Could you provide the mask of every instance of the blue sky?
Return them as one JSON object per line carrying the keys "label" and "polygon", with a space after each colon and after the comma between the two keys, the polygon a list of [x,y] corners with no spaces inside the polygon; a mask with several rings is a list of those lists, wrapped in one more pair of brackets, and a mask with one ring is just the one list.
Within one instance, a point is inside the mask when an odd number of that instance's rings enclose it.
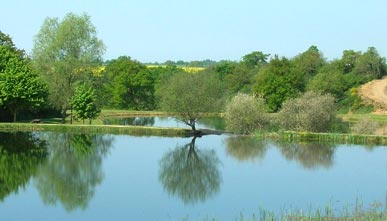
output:
{"label": "blue sky", "polygon": [[220,60],[224,59],[233,60],[239,60],[243,55],[257,50],[272,54],[277,54],[281,56],[292,57],[304,51],[311,45],[316,45],[328,60],[340,57],[343,50],[350,49],[365,51],[369,46],[375,46],[382,56],[387,56],[387,0],[272,0],[189,0],[109,0],[13,0],[1,2],[2,11],[0,15],[0,30],[12,36],[16,46],[30,52],[33,46],[33,38],[38,32],[43,22],[46,17],[57,17],[61,19],[69,12],[80,13],[87,12],[98,31],[98,35],[104,42],[107,47],[104,59],[112,59],[122,55],[127,55],[142,62],[149,62],[171,60],[196,60],[207,59]]}

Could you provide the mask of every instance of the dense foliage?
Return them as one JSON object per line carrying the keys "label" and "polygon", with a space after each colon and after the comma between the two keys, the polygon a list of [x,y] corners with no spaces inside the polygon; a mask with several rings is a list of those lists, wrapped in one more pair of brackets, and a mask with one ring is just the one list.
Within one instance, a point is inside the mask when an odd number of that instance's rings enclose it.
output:
{"label": "dense foliage", "polygon": [[[95,98],[93,102],[96,106],[111,109],[150,110],[160,109],[179,114],[182,120],[195,129],[196,120],[208,112],[217,112],[225,110],[223,101],[234,97],[239,93],[261,97],[271,112],[278,112],[288,100],[297,98],[310,91],[322,94],[331,94],[341,111],[355,111],[362,108],[361,100],[357,93],[359,86],[374,79],[379,79],[387,75],[386,59],[372,46],[365,51],[344,50],[341,58],[327,61],[317,46],[311,46],[305,51],[291,58],[287,58],[258,51],[253,51],[241,57],[241,61],[214,61],[210,60],[196,61],[167,61],[163,63],[153,63],[143,64],[127,56],[123,56],[104,62],[102,56],[105,48],[101,40],[97,38],[97,31],[87,14],[78,15],[69,13],[61,21],[57,18],[47,18],[35,38],[31,61],[23,52],[14,46],[9,36],[0,33],[0,119],[6,110],[16,118],[16,113],[27,110],[39,111],[43,106],[50,106],[61,111],[63,123],[69,109],[74,105],[73,101],[79,99],[81,91],[76,95],[76,88],[80,85],[85,84],[94,89]],[[80,119],[91,119],[81,117],[77,110],[74,116]],[[40,82],[41,77],[48,86]],[[48,95],[48,102],[44,99]]]}
{"label": "dense foliage", "polygon": [[335,118],[335,106],[334,97],[328,94],[322,95],[318,93],[314,92],[308,92],[297,98],[291,99],[285,102],[279,112],[279,121],[282,128],[289,130],[302,131],[319,132],[323,132],[328,130]]}
{"label": "dense foliage", "polygon": [[257,130],[263,129],[268,122],[266,114],[266,107],[263,98],[255,98],[254,96],[245,94],[239,93],[231,99],[231,101],[227,103],[226,108],[226,123],[229,130],[240,133],[244,134],[248,134],[253,132]]}
{"label": "dense foliage", "polygon": [[110,102],[105,105],[116,108],[123,109],[146,110],[151,110],[155,108],[154,88],[155,82],[155,78],[151,74],[150,70],[144,65],[126,56],[122,56],[117,59],[109,61],[106,67],[105,73],[108,80],[105,89],[110,98]]}
{"label": "dense foliage", "polygon": [[90,125],[92,120],[97,118],[101,111],[97,105],[96,102],[95,90],[85,84],[83,84],[78,87],[77,87],[71,103],[74,110],[74,115],[75,119],[78,119],[83,121],[83,123],[85,119],[88,119]]}
{"label": "dense foliage", "polygon": [[88,77],[93,70],[102,62],[102,56],[105,50],[103,42],[97,38],[97,33],[96,29],[92,24],[89,16],[85,14],[81,15],[77,15],[69,13],[61,21],[57,18],[46,18],[39,32],[35,37],[34,42],[34,47],[32,51],[32,57],[35,67],[42,75],[49,87],[49,97],[51,105],[62,111],[62,120],[63,124],[66,116],[66,112],[70,107],[71,98],[74,94],[75,89],[77,82],[88,81]]}
{"label": "dense foliage", "polygon": [[23,51],[16,48],[9,36],[1,32],[0,33],[0,106],[11,113],[13,116],[13,121],[17,121],[17,113],[24,110],[31,110],[35,108],[39,108],[45,101],[47,96],[47,87],[36,72],[35,73],[31,67],[30,62]]}
{"label": "dense foliage", "polygon": [[167,112],[176,113],[179,117],[180,120],[191,127],[194,132],[196,129],[196,123],[199,118],[209,112],[218,112],[221,110],[222,104],[223,89],[219,81],[215,78],[203,73],[191,74],[180,73],[171,77],[159,92],[161,108]]}

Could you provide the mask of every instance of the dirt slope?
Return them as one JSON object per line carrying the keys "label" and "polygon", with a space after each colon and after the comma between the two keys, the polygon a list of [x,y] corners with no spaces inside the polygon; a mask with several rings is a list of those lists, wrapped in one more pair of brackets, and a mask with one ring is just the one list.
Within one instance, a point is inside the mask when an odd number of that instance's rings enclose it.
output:
{"label": "dirt slope", "polygon": [[359,91],[360,95],[365,102],[373,104],[377,109],[376,112],[386,112],[387,110],[387,78],[386,78],[378,80],[374,80],[368,83],[361,86]]}

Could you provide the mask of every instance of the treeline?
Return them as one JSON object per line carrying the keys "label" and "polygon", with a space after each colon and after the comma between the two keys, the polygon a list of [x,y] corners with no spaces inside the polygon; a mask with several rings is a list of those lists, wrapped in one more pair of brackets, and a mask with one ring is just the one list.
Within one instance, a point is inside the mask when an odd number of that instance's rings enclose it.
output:
{"label": "treeline", "polygon": [[[223,61],[217,62],[209,60],[189,62],[175,61],[168,61],[162,64],[144,64],[125,55],[105,62],[102,58],[105,48],[103,41],[97,38],[96,30],[90,21],[90,17],[85,14],[77,15],[69,13],[61,21],[57,18],[47,18],[35,38],[33,51],[29,57],[24,51],[16,48],[9,36],[0,32],[0,117],[2,121],[15,121],[19,118],[42,118],[51,113],[61,114],[63,122],[69,110],[73,110],[74,118],[80,120],[92,120],[97,116],[101,108],[114,109],[149,110],[160,109],[160,99],[171,83],[170,79],[177,75],[199,75],[203,78],[211,78],[211,81],[200,81],[204,84],[208,82],[215,83],[224,90],[218,100],[229,100],[239,93],[249,94],[264,100],[270,112],[277,112],[287,100],[298,97],[309,91],[332,95],[342,111],[355,111],[364,107],[357,93],[358,86],[367,82],[387,75],[386,59],[380,55],[376,49],[371,47],[364,52],[352,50],[344,50],[341,58],[330,61],[324,58],[323,54],[316,46],[312,46],[305,51],[291,58],[255,51],[243,56],[240,61]],[[182,66],[204,67],[199,73],[186,71]],[[225,111],[220,101],[218,111]],[[177,97],[182,94],[171,94]]]}
{"label": "treeline", "polygon": [[[196,67],[207,68],[216,64],[220,62],[212,60],[208,59],[204,59],[206,60],[190,61],[184,61],[180,60],[176,61],[168,60],[164,62],[161,63],[157,62],[144,63],[145,65],[150,66],[169,66],[188,67]],[[223,61],[219,61],[221,62]]]}

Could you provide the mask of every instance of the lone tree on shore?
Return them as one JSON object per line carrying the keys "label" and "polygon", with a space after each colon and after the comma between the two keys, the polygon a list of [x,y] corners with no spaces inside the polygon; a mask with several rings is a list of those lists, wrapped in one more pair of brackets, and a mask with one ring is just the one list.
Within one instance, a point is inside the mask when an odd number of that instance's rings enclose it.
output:
{"label": "lone tree on shore", "polygon": [[193,133],[197,135],[196,127],[196,123],[198,119],[209,113],[219,111],[222,106],[223,88],[220,81],[206,73],[179,73],[170,78],[159,91],[160,101],[160,105],[163,110],[176,114],[177,118],[192,128]]}

